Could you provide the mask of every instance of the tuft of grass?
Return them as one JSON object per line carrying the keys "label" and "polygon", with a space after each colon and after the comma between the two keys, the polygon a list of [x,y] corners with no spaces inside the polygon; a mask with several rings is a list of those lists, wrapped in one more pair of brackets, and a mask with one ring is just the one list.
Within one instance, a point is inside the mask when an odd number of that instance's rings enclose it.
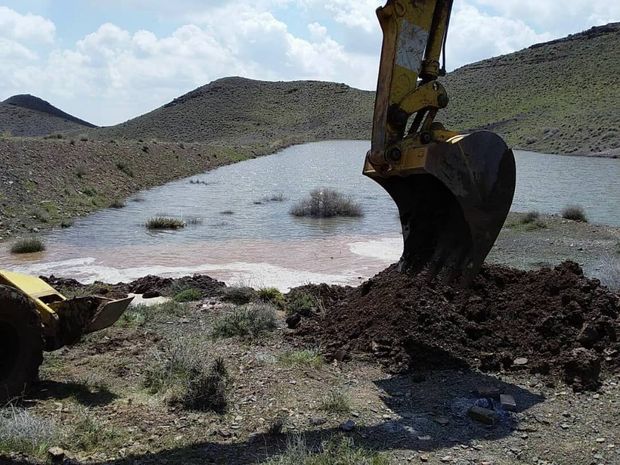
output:
{"label": "tuft of grass", "polygon": [[80,165],[76,167],[75,172],[76,178],[77,176],[80,180],[84,176],[86,175],[87,171],[86,167],[82,165]]}
{"label": "tuft of grass", "polygon": [[308,446],[305,440],[301,435],[293,438],[288,442],[285,452],[281,455],[269,459],[266,463],[268,465],[389,465],[388,459],[380,454],[356,446],[352,438],[348,437],[336,436],[327,441],[322,443],[319,450],[314,450]]}
{"label": "tuft of grass", "polygon": [[324,411],[336,414],[340,414],[349,413],[351,410],[351,403],[349,395],[342,391],[333,389],[327,393],[321,401],[319,408]]}
{"label": "tuft of grass", "polygon": [[309,197],[294,205],[290,212],[293,216],[305,217],[324,218],[340,216],[349,217],[357,217],[364,216],[361,207],[350,198],[334,190],[328,189],[316,189],[310,193]]}
{"label": "tuft of grass", "polygon": [[227,406],[227,394],[230,378],[223,360],[219,357],[209,366],[206,362],[209,358],[204,345],[186,340],[170,347],[166,354],[156,353],[154,359],[146,371],[144,379],[144,386],[148,388],[151,393],[166,393],[168,403],[179,405],[192,410],[224,412]]}
{"label": "tuft of grass", "polygon": [[0,454],[19,453],[40,458],[43,458],[50,447],[57,445],[62,438],[63,434],[61,428],[52,420],[39,417],[33,414],[29,410],[12,407],[8,407],[0,410]]}
{"label": "tuft of grass", "polygon": [[582,207],[577,205],[572,205],[564,208],[561,213],[562,217],[573,221],[582,222],[588,222],[587,217]]}
{"label": "tuft of grass", "polygon": [[230,287],[226,287],[223,291],[222,300],[238,305],[246,304],[256,299],[257,295],[256,291],[250,287],[244,286],[232,286]]}
{"label": "tuft of grass", "polygon": [[318,308],[318,303],[314,296],[304,291],[291,291],[286,299],[286,313],[290,315],[297,313],[299,313],[304,316],[308,316]]}
{"label": "tuft of grass", "polygon": [[85,452],[93,452],[108,449],[123,442],[120,433],[115,429],[104,424],[97,416],[87,409],[85,408],[79,410],[77,416],[72,422],[72,431],[67,441],[71,448],[77,448]]}
{"label": "tuft of grass", "polygon": [[120,209],[124,208],[126,205],[124,201],[123,200],[115,199],[110,203],[109,208]]}
{"label": "tuft of grass", "polygon": [[179,219],[168,217],[156,216],[148,220],[145,225],[147,229],[156,230],[165,230],[163,229],[177,230],[185,227],[185,223]]}
{"label": "tuft of grass", "polygon": [[288,200],[283,193],[276,193],[274,194],[268,195],[261,198],[259,202],[261,203],[274,202],[282,202]]}
{"label": "tuft of grass", "polygon": [[128,164],[124,161],[119,161],[115,163],[116,168],[130,177],[134,177],[134,174],[132,170]]}
{"label": "tuft of grass", "polygon": [[541,219],[537,219],[532,222],[528,223],[525,224],[525,230],[527,231],[531,231],[540,229],[544,229],[548,228],[547,224]]}
{"label": "tuft of grass", "polygon": [[537,211],[529,211],[522,217],[520,222],[523,224],[529,224],[534,222],[539,219],[540,215],[541,214]]}
{"label": "tuft of grass", "polygon": [[323,365],[324,361],[318,350],[314,349],[307,349],[303,350],[299,350],[283,353],[278,359],[280,363],[286,366],[298,368],[312,368],[316,369],[319,368]]}
{"label": "tuft of grass", "polygon": [[173,300],[176,302],[188,302],[197,301],[202,299],[202,293],[199,289],[193,288],[189,288],[184,290],[183,290],[174,295]]}
{"label": "tuft of grass", "polygon": [[285,303],[284,295],[277,288],[271,287],[266,288],[262,288],[257,291],[258,299],[263,302],[271,303],[279,307],[284,307]]}
{"label": "tuft of grass", "polygon": [[213,325],[213,337],[218,338],[227,338],[236,336],[254,338],[271,331],[276,328],[276,315],[274,305],[263,303],[251,303],[241,306],[235,306],[216,320]]}
{"label": "tuft of grass", "polygon": [[45,244],[41,239],[37,238],[23,238],[25,239],[20,239],[13,243],[11,247],[11,253],[16,254],[21,254],[39,252],[45,250]]}

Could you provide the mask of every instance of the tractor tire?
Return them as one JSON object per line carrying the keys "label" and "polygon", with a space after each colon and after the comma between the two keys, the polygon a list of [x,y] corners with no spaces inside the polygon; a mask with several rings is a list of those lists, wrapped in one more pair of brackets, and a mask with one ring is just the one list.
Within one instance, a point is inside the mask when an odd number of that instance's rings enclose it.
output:
{"label": "tractor tire", "polygon": [[8,286],[0,285],[0,407],[6,403],[22,395],[30,385],[38,379],[38,370],[42,360],[43,340],[40,316],[35,306],[27,297],[17,290]]}

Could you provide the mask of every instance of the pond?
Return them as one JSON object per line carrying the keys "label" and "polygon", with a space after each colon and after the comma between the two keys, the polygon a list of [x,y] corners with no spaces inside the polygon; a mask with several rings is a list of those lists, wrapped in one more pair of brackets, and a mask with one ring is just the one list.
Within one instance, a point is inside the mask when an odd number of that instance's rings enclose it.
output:
{"label": "pond", "polygon": [[[216,278],[260,287],[274,285],[284,288],[309,282],[355,283],[370,276],[397,259],[400,251],[400,226],[395,205],[385,191],[361,173],[363,158],[370,144],[365,141],[327,141],[290,147],[276,154],[234,164],[142,192],[128,200],[126,208],[104,210],[77,220],[72,228],[52,232],[46,238],[47,252],[26,257],[13,256],[0,249],[0,258],[4,267],[36,274],[57,274],[85,281],[102,280],[111,282],[132,279],[147,274],[175,276],[191,273],[207,273]],[[518,211],[538,210],[545,213],[557,213],[568,204],[582,205],[592,222],[620,225],[620,161],[612,159],[558,156],[519,151],[515,154],[517,162],[517,188],[512,210]],[[338,190],[361,204],[364,214],[363,218],[309,219],[290,216],[290,208],[313,189],[323,187]],[[149,218],[162,215],[183,218],[189,225],[180,231],[154,232],[143,227]]]}

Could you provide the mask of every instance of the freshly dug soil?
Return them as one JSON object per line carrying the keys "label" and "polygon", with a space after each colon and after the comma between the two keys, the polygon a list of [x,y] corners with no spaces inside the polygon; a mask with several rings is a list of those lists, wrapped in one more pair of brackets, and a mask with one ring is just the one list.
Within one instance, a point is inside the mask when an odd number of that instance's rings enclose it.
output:
{"label": "freshly dug soil", "polygon": [[182,290],[192,288],[201,291],[203,298],[220,296],[226,284],[204,275],[196,275],[177,278],[166,278],[152,275],[148,275],[128,283],[107,284],[98,282],[88,285],[83,284],[73,279],[51,276],[42,278],[51,285],[62,292],[72,294],[77,292],[104,295],[111,298],[123,298],[129,293],[141,294],[146,298],[162,296],[171,297]]}
{"label": "freshly dug soil", "polygon": [[328,356],[339,358],[352,351],[371,352],[393,372],[423,369],[438,369],[462,366],[475,367],[484,371],[523,370],[561,378],[576,390],[593,390],[599,386],[601,374],[620,368],[620,298],[595,280],[586,278],[578,264],[568,261],[553,269],[547,268],[528,272],[502,266],[485,266],[470,289],[464,290],[427,282],[423,276],[411,276],[400,273],[392,266],[356,288],[313,286],[306,289],[320,296],[325,306],[322,316],[303,320],[297,333],[324,348]]}

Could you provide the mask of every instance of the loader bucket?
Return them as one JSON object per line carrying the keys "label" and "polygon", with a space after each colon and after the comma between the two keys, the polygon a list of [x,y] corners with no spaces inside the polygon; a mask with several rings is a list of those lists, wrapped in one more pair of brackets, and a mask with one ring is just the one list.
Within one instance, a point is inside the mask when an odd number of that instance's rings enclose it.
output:
{"label": "loader bucket", "polygon": [[446,142],[433,142],[425,146],[425,159],[422,166],[412,170],[402,170],[386,176],[365,169],[365,173],[377,181],[390,195],[398,206],[405,248],[399,263],[399,270],[416,274],[425,272],[428,278],[463,286],[469,285],[478,272],[499,234],[511,206],[515,185],[515,166],[514,155],[501,138],[492,132],[482,131],[463,136],[458,136]]}
{"label": "loader bucket", "polygon": [[114,324],[123,314],[133,299],[133,297],[129,297],[127,298],[105,302],[100,305],[95,314],[84,331],[86,333],[90,333],[104,329]]}

